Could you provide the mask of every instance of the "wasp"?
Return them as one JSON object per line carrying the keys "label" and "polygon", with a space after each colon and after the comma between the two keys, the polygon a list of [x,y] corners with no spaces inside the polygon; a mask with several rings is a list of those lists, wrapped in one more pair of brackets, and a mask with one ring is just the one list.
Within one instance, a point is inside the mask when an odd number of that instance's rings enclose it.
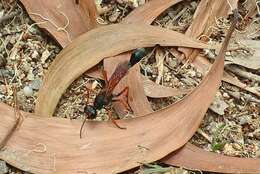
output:
{"label": "wasp", "polygon": [[86,116],[82,124],[80,131],[80,139],[82,136],[82,130],[84,125],[88,118],[89,119],[95,119],[97,116],[97,110],[104,108],[108,111],[108,114],[109,118],[116,127],[120,129],[127,129],[124,127],[122,127],[118,125],[116,121],[112,118],[112,115],[110,109],[113,102],[118,102],[122,103],[125,108],[129,111],[131,111],[131,108],[126,100],[124,100],[119,96],[123,96],[128,97],[128,92],[129,88],[125,87],[122,91],[117,94],[113,94],[113,92],[115,88],[122,78],[127,74],[128,70],[142,59],[146,54],[146,50],[144,48],[141,48],[137,49],[132,53],[129,61],[125,61],[119,64],[114,71],[111,76],[109,80],[107,77],[107,74],[105,70],[102,71],[105,83],[105,87],[97,94],[92,105],[91,104],[87,104],[84,108],[84,112]]}

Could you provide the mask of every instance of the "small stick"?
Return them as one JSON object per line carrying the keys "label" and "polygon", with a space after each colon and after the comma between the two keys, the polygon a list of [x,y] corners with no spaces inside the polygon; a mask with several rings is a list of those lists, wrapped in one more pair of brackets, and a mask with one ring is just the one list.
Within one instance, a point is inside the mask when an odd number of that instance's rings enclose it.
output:
{"label": "small stick", "polygon": [[1,19],[0,17],[0,24],[1,24],[7,20],[14,18],[18,13],[19,12],[17,12],[10,14],[2,17]]}

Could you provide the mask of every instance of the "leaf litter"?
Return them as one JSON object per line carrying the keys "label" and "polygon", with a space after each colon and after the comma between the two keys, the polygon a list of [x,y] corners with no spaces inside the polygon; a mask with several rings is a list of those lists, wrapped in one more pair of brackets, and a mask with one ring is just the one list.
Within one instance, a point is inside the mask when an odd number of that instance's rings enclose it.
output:
{"label": "leaf litter", "polygon": [[[239,93],[241,93],[240,90]],[[240,89],[235,89],[238,90]],[[233,86],[232,88],[234,88]],[[256,107],[252,107],[254,108]],[[224,94],[223,93],[223,95],[224,95]],[[226,94],[225,95],[226,97]],[[253,109],[253,110],[254,110],[255,109]],[[256,132],[257,132],[257,131],[256,130]]]}

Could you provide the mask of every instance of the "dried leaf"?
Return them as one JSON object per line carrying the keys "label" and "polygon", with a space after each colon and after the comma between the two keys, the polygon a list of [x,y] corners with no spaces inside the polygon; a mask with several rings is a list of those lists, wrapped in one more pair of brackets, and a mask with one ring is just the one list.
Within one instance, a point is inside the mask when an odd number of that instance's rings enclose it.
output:
{"label": "dried leaf", "polygon": [[237,53],[235,57],[231,56],[226,56],[226,58],[224,58],[228,61],[224,63],[229,64],[235,64],[243,66],[247,68],[258,70],[256,69],[260,69],[260,41],[250,40],[249,40],[240,41],[249,48],[247,49],[252,49],[253,55],[242,53]]}
{"label": "dried leaf", "polygon": [[148,24],[152,23],[157,16],[158,16],[165,10],[171,6],[180,2],[184,0],[159,0],[161,1],[156,0],[152,0],[148,2],[147,2],[142,6],[141,6],[133,11],[124,19],[123,23],[128,23],[128,24],[132,23],[136,24],[138,23],[145,24],[143,23]]}
{"label": "dried leaf", "polygon": [[217,91],[217,95],[216,95],[214,100],[210,107],[209,107],[211,110],[219,115],[224,115],[224,112],[226,108],[228,108],[229,105],[227,104],[221,96],[222,95],[218,92]]}
{"label": "dried leaf", "polygon": [[232,157],[221,155],[216,153],[208,152],[197,147],[189,143],[182,148],[178,151],[173,153],[167,157],[162,160],[164,162],[171,165],[178,166],[190,169],[199,169],[204,171],[208,171],[220,173],[247,173],[256,174],[260,172],[260,168],[259,163],[260,163],[260,159],[244,158]]}
{"label": "dried leaf", "polygon": [[[60,0],[21,0],[21,2],[24,6],[32,19],[38,23],[39,23],[39,27],[43,28],[49,32],[58,42],[63,48],[69,43],[76,37],[89,30],[96,26],[96,17],[97,11],[96,13],[95,3],[91,0],[80,0],[79,5],[75,3],[75,0],[68,0],[64,1]],[[46,23],[41,23],[44,21]]]}
{"label": "dried leaf", "polygon": [[[130,25],[122,25],[118,24],[99,28],[92,30],[78,38],[64,49],[61,52],[55,59],[46,75],[42,88],[39,91],[35,110],[37,115],[52,116],[52,115],[61,96],[69,85],[84,72],[98,63],[105,57],[113,56],[126,51],[141,47],[150,47],[159,44],[163,46],[181,46],[202,48],[209,47],[209,46],[198,42],[187,37],[182,34],[157,27],[145,25],[136,25],[132,24]],[[65,77],[64,74],[68,74]]]}
{"label": "dried leaf", "polygon": [[[234,3],[238,0],[221,0],[217,1],[213,0],[205,0],[200,2],[198,6],[194,15],[194,19],[192,23],[185,33],[187,35],[192,37],[193,38],[197,38],[203,34],[208,35],[212,31],[208,29],[216,24],[215,23],[216,18],[222,17],[226,17],[228,15],[228,11],[231,9],[229,3],[236,4]],[[184,48],[179,48],[178,50],[184,53],[186,58],[193,60],[199,53],[197,50],[190,49]],[[196,53],[192,53],[193,51],[198,52]],[[193,57],[191,59],[190,55],[191,56]]]}
{"label": "dried leaf", "polygon": [[179,89],[168,87],[164,87],[166,86],[159,85],[148,79],[147,77],[143,76],[143,86],[145,93],[146,96],[153,98],[160,98],[173,96],[177,96],[184,95],[192,91],[191,89]]}

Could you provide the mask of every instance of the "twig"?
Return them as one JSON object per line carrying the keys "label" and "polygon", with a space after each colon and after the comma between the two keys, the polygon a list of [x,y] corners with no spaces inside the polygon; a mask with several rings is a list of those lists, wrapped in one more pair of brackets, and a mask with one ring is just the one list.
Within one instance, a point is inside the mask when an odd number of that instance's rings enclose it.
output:
{"label": "twig", "polygon": [[256,1],[256,6],[258,15],[260,15],[260,8],[258,4],[259,3],[260,5],[260,1]]}
{"label": "twig", "polygon": [[0,18],[0,24],[1,24],[7,20],[14,18],[14,17],[20,13],[16,12],[11,14],[1,17],[3,18]]}
{"label": "twig", "polygon": [[224,68],[226,68],[226,69],[241,77],[243,77],[251,80],[260,82],[260,76],[254,74],[250,72],[244,71],[241,69],[235,66],[228,66]]}
{"label": "twig", "polygon": [[201,135],[210,143],[212,143],[212,137],[211,137],[202,130],[203,129],[198,128],[197,133]]}

